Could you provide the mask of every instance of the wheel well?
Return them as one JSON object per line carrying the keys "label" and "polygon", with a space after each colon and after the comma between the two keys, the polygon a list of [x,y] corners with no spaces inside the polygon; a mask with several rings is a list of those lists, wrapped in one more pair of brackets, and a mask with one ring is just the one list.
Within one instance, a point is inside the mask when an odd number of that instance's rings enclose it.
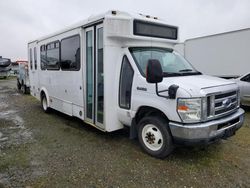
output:
{"label": "wheel well", "polygon": [[160,110],[149,106],[141,106],[138,110],[135,116],[132,120],[132,123],[130,129],[130,139],[133,139],[137,137],[138,125],[139,122],[143,117],[152,115],[153,117],[153,115],[162,117],[167,120],[168,120],[167,116]]}
{"label": "wheel well", "polygon": [[135,123],[138,124],[141,119],[146,116],[154,115],[163,117],[163,118],[168,120],[167,116],[160,110],[149,106],[144,106],[140,107],[135,116]]}
{"label": "wheel well", "polygon": [[45,94],[46,93],[42,90],[40,94],[40,100],[42,100],[42,97],[47,95]]}

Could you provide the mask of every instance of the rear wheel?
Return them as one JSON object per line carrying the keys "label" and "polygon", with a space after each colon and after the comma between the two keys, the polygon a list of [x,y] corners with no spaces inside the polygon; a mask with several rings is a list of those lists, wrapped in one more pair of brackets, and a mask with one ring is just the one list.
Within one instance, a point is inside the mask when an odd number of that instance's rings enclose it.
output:
{"label": "rear wheel", "polygon": [[47,99],[45,94],[43,94],[41,98],[41,104],[42,108],[45,113],[49,113],[50,109],[48,106]]}
{"label": "rear wheel", "polygon": [[151,116],[147,117],[144,117],[139,123],[138,137],[141,146],[144,151],[154,157],[159,158],[164,158],[170,154],[173,150],[173,146],[172,137],[170,131],[168,127],[168,123],[164,118],[156,116]]}
{"label": "rear wheel", "polygon": [[18,79],[17,82],[17,89],[20,90],[21,89],[21,85]]}
{"label": "rear wheel", "polygon": [[28,89],[26,85],[22,84],[21,86],[21,90],[23,94],[27,94],[28,93]]}

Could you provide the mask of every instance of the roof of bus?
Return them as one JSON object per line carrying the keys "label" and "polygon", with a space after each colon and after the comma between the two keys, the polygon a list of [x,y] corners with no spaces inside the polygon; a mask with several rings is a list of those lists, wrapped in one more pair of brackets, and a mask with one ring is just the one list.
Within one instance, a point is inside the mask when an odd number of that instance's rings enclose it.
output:
{"label": "roof of bus", "polygon": [[176,26],[171,24],[165,23],[167,22],[163,20],[153,16],[141,14],[142,13],[130,13],[122,11],[114,10],[110,10],[105,13],[97,15],[91,16],[88,18],[75,24],[65,28],[62,30],[56,32],[37,39],[38,40],[33,40],[28,43],[28,44],[41,41],[49,38],[75,29],[83,26],[85,27],[94,23],[95,23],[99,22],[105,18],[110,18],[112,17],[118,19],[116,18],[133,19],[139,19],[141,20],[154,22],[167,25]]}

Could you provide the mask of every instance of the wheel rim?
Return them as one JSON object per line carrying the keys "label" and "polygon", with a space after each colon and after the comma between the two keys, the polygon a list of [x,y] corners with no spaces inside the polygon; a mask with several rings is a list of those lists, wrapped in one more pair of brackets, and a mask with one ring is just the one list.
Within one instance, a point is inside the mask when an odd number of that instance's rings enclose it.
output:
{"label": "wheel rim", "polygon": [[43,108],[46,112],[47,109],[47,101],[45,97],[44,97],[42,102]]}
{"label": "wheel rim", "polygon": [[21,89],[22,93],[24,93],[24,86],[22,84]]}
{"label": "wheel rim", "polygon": [[144,126],[142,130],[142,139],[147,148],[153,151],[157,151],[157,150],[161,149],[161,148],[163,144],[163,137],[161,131],[154,125],[152,124],[148,124]]}

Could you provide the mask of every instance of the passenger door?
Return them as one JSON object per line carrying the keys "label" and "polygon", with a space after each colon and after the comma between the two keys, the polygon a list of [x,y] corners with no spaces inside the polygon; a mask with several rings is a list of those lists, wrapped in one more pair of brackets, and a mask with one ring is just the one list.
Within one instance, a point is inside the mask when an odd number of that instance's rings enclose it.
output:
{"label": "passenger door", "polygon": [[34,46],[33,50],[34,64],[32,73],[33,81],[33,93],[35,97],[39,99],[40,98],[39,95],[39,89],[38,91],[39,86],[39,82],[38,69],[38,65],[37,52],[37,48],[35,47]]}
{"label": "passenger door", "polygon": [[[33,86],[34,86],[33,81],[34,83],[33,72],[34,71],[33,68],[34,70],[33,61],[34,63],[33,58],[33,47],[32,43],[29,47],[29,60],[28,58],[29,62],[28,64],[29,70],[29,79],[30,93],[32,96],[36,96],[34,95]],[[24,76],[25,78],[25,75]]]}
{"label": "passenger door", "polygon": [[103,125],[104,119],[104,83],[103,60],[103,25],[99,24],[85,29],[85,61],[86,59],[85,75],[85,119],[87,122],[95,125],[104,130],[104,123]]}

